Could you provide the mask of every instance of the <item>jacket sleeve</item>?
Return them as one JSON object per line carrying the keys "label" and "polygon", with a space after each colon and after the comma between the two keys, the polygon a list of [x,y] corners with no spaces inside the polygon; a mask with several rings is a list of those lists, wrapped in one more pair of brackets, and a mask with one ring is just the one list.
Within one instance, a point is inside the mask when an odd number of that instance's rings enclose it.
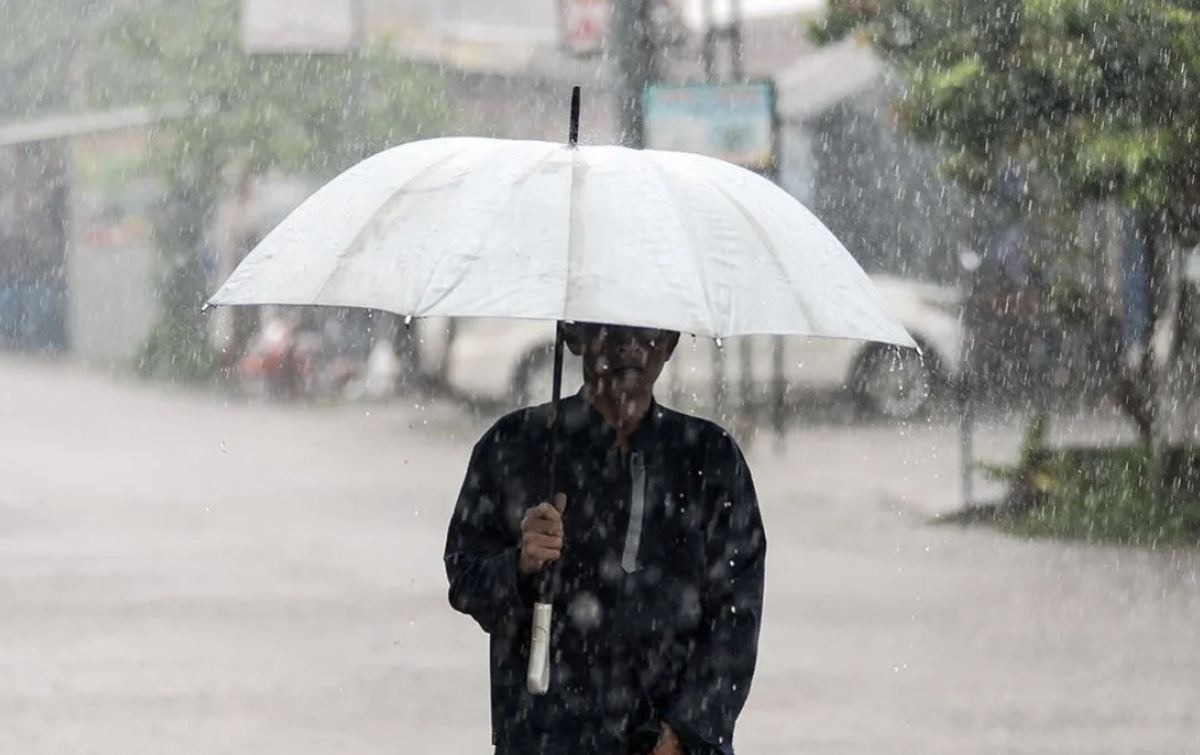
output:
{"label": "jacket sleeve", "polygon": [[532,605],[532,587],[529,579],[519,575],[520,539],[505,523],[502,499],[495,484],[494,435],[488,434],[474,448],[449,526],[444,554],[444,560],[449,582],[449,602],[453,608],[474,618],[487,633],[492,634],[508,619],[521,614],[520,608]]}
{"label": "jacket sleeve", "polygon": [[741,452],[730,438],[724,449],[708,468],[717,478],[715,488],[706,497],[715,508],[708,521],[707,546],[708,569],[702,602],[705,617],[676,699],[668,707],[663,719],[676,731],[690,755],[732,755],[733,730],[749,693],[755,669],[762,612],[766,548],[765,534],[751,474]]}

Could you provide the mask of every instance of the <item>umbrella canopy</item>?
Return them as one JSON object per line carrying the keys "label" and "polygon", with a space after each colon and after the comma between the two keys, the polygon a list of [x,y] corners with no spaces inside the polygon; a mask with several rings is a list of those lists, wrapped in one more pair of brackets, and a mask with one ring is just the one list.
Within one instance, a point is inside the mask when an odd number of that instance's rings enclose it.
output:
{"label": "umbrella canopy", "polygon": [[379,153],[344,172],[305,201],[258,245],[210,300],[211,305],[283,304],[364,307],[408,316],[497,317],[593,322],[657,327],[714,338],[770,334],[847,338],[915,346],[853,257],[810,211],[770,180],[726,162],[694,154],[484,138],[441,138],[410,143]]}

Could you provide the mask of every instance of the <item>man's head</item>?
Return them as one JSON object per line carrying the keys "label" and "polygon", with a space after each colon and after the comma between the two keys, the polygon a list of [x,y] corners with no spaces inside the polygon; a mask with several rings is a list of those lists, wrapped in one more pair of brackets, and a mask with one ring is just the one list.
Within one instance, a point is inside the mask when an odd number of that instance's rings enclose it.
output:
{"label": "man's head", "polygon": [[648,398],[652,393],[654,385],[678,344],[680,333],[660,329],[586,323],[571,323],[565,327],[565,342],[570,351],[582,359],[585,383],[594,394],[634,400]]}

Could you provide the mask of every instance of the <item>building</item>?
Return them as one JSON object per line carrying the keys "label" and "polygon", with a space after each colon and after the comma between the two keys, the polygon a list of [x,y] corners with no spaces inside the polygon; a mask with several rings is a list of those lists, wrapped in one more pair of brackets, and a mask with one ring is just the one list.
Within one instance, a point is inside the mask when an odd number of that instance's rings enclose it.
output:
{"label": "building", "polygon": [[0,291],[7,292],[7,307],[0,307],[0,321],[9,347],[37,351],[67,351],[89,362],[120,363],[133,358],[153,323],[158,256],[151,239],[149,214],[158,190],[142,170],[142,159],[149,129],[168,114],[135,108],[34,120],[0,127],[0,161],[8,160],[15,168],[4,172],[0,194],[0,235],[3,239]]}

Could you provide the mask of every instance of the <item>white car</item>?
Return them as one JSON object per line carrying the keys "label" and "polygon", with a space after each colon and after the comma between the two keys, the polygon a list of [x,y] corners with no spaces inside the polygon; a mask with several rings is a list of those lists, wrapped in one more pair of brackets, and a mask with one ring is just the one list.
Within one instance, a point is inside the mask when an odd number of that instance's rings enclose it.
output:
{"label": "white car", "polygon": [[[936,389],[956,379],[959,367],[959,297],[956,289],[899,278],[875,276],[873,280],[891,309],[921,346],[921,352],[851,340],[761,336],[725,339],[719,346],[712,339],[684,336],[660,381],[660,392],[670,405],[682,408],[710,407],[716,390],[713,375],[724,372],[723,386],[731,401],[739,401],[739,388],[748,387],[754,400],[765,402],[775,384],[775,343],[781,344],[784,383],[789,391],[847,392],[867,409],[884,417],[907,418],[923,412]],[[432,318],[420,324],[422,369],[440,374],[451,390],[469,397],[516,406],[548,400],[551,394],[553,322]],[[566,352],[563,394],[574,392],[582,382],[579,360]],[[743,381],[743,364],[749,363],[748,381]],[[723,365],[718,360],[717,349],[724,351]]]}

